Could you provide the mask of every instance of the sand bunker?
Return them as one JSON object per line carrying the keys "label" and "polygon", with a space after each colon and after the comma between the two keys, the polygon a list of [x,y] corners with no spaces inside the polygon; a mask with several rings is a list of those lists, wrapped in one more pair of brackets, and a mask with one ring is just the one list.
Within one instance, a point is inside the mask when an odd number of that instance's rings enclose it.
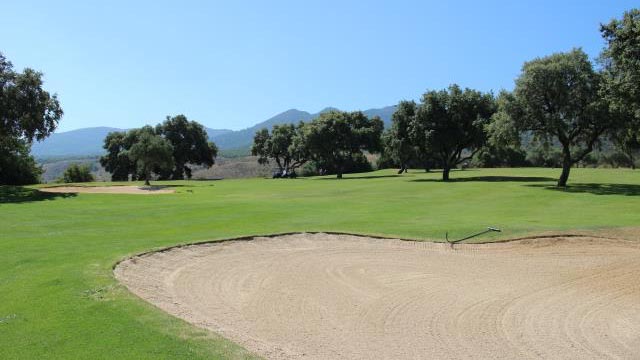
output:
{"label": "sand bunker", "polygon": [[122,262],[115,269],[115,276],[134,293],[167,312],[203,328],[212,330],[269,359],[504,359],[543,358],[600,359],[605,358],[640,359],[640,243],[583,237],[527,240],[499,244],[457,245],[453,250],[447,245],[329,234],[298,234],[278,237],[189,246],[140,256]]}
{"label": "sand bunker", "polygon": [[93,193],[116,194],[161,194],[174,193],[174,190],[159,186],[156,187],[152,186],[78,186],[57,186],[55,187],[49,187],[39,188],[38,190],[43,192],[58,193]]}

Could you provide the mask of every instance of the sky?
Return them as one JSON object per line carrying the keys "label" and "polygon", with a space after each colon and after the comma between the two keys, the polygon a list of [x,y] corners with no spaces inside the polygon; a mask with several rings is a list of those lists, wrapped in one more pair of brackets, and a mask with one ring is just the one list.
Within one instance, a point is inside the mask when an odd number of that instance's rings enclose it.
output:
{"label": "sky", "polygon": [[0,51],[20,70],[29,67],[44,73],[45,89],[58,95],[65,113],[58,131],[97,126],[128,128],[161,122],[168,115],[182,114],[211,128],[243,129],[291,108],[314,112],[330,106],[346,110],[363,110],[396,104],[399,100],[418,99],[427,90],[444,88],[453,83],[485,91],[511,89],[523,63],[534,58],[581,47],[594,59],[605,45],[599,33],[599,25],[638,5],[635,1],[565,1],[559,0],[513,1],[347,1],[34,1],[5,1],[0,22]]}

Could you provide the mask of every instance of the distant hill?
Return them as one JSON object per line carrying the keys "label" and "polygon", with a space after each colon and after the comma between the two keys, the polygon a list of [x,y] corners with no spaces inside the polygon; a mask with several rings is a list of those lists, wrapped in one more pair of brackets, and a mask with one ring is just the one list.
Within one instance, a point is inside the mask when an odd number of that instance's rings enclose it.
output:
{"label": "distant hill", "polygon": [[[65,132],[55,133],[43,141],[34,143],[32,147],[32,154],[37,158],[65,157],[74,156],[90,156],[101,155],[105,152],[102,147],[104,139],[109,132],[116,131],[124,131],[125,129],[106,127],[92,127],[79,129]],[[249,128],[237,131],[225,129],[216,129],[206,128],[209,138],[214,141],[222,153],[247,154],[252,143],[255,132],[263,128],[270,128],[274,125],[292,123],[296,123],[300,121],[309,121],[315,118],[321,113],[337,109],[328,107],[317,113],[313,114],[295,109],[291,109],[274,116]],[[368,117],[379,116],[384,122],[386,127],[390,124],[391,118],[396,106],[387,107],[363,111]]]}
{"label": "distant hill", "polygon": [[71,156],[79,155],[83,156],[94,155],[100,155],[105,151],[102,149],[103,141],[109,132],[118,131],[122,131],[123,129],[107,127],[94,127],[90,128],[84,128],[66,132],[54,133],[43,141],[33,143],[31,151],[35,158]]}
{"label": "distant hill", "polygon": [[[110,132],[119,131],[125,131],[126,129],[107,127],[93,127],[91,128],[84,128],[65,132],[55,133],[41,142],[35,142],[32,146],[32,154],[37,158],[54,158],[76,156],[94,156],[104,154],[103,143],[104,139]],[[210,139],[211,138],[233,132],[232,130],[224,129],[217,129],[205,128]]]}
{"label": "distant hill", "polygon": [[274,125],[292,123],[296,123],[300,121],[310,121],[314,116],[307,112],[294,109],[290,109],[253,126],[245,129],[215,136],[211,138],[221,150],[235,149],[247,147],[252,144],[254,133],[264,127],[270,128]]}
{"label": "distant hill", "polygon": [[214,129],[205,127],[207,134],[210,139],[220,135],[228,134],[233,132],[233,130],[225,129]]}
{"label": "distant hill", "polygon": [[[247,149],[252,145],[254,133],[263,128],[270,128],[274,125],[293,123],[301,121],[307,122],[317,117],[322,113],[339,109],[328,107],[317,113],[313,114],[295,109],[288,110],[260,123],[245,129],[212,137],[212,139],[221,150],[228,150]],[[391,121],[391,116],[395,110],[395,106],[389,106],[387,107],[362,111],[369,117],[379,116],[385,124],[385,127],[388,127]]]}

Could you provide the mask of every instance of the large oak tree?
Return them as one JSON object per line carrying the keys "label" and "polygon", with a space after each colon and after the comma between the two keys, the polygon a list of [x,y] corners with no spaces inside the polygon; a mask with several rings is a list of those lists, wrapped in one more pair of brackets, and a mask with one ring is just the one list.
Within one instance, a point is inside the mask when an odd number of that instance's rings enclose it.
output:
{"label": "large oak tree", "polygon": [[558,53],[526,62],[519,77],[517,78],[512,100],[505,109],[518,130],[532,132],[537,138],[550,142],[558,142],[562,149],[562,171],[557,186],[566,186],[571,167],[592,152],[606,132],[612,129],[616,123],[616,118],[610,114],[607,102],[600,97],[601,77],[594,69],[586,54],[579,48],[566,53]]}
{"label": "large oak tree", "polygon": [[0,52],[0,184],[25,184],[37,182],[41,171],[29,154],[31,143],[35,140],[42,140],[51,134],[56,128],[63,112],[56,95],[52,95],[43,88],[42,73],[28,68],[21,72],[13,71],[13,65]]}
{"label": "large oak tree", "polygon": [[140,141],[140,136],[144,133],[151,133],[159,136],[168,141],[172,148],[173,168],[161,167],[152,170],[163,179],[169,178],[178,179],[183,179],[185,174],[191,179],[191,165],[195,164],[199,165],[212,166],[215,162],[215,158],[217,154],[217,148],[214,143],[208,141],[206,131],[203,126],[194,121],[189,121],[183,114],[175,117],[167,117],[166,121],[153,128],[148,126],[138,129],[132,129],[125,132],[111,132],[105,137],[103,147],[106,151],[105,155],[100,158],[101,165],[110,173],[113,181],[127,181],[130,175],[133,181],[145,175],[138,172],[139,168],[131,156],[131,148]]}
{"label": "large oak tree", "polygon": [[604,66],[605,82],[607,92],[613,105],[621,110],[631,110],[636,118],[640,120],[640,9],[633,9],[624,13],[622,19],[613,19],[607,24],[601,25],[601,33],[607,45],[601,56],[601,60]]}
{"label": "large oak tree", "polygon": [[171,143],[173,150],[174,167],[171,172],[171,179],[184,179],[185,174],[190,179],[192,175],[192,171],[189,165],[202,165],[210,167],[214,164],[218,149],[214,143],[208,141],[208,136],[204,126],[194,121],[189,121],[185,115],[179,115],[174,117],[167,116],[165,122],[156,126],[156,133],[161,135]]}
{"label": "large oak tree", "polygon": [[635,156],[640,150],[640,9],[633,9],[624,13],[622,19],[613,19],[607,24],[601,25],[601,33],[607,44],[599,59],[603,65],[604,83],[604,89],[603,93],[611,105],[612,109],[621,120],[621,127],[614,132],[612,139],[617,148],[627,157],[630,167],[634,167]]}
{"label": "large oak tree", "polygon": [[303,165],[309,158],[303,131],[304,123],[300,122],[298,125],[290,124],[274,125],[270,133],[266,127],[256,132],[251,150],[252,155],[257,156],[259,164],[268,164],[271,159],[275,162],[281,174],[289,174],[299,167]]}
{"label": "large oak tree", "polygon": [[161,136],[155,134],[152,128],[148,127],[144,127],[140,131],[137,141],[129,151],[129,157],[136,165],[139,172],[145,180],[145,185],[150,185],[150,180],[152,172],[161,171],[165,169],[171,169],[174,165],[173,152],[173,148],[170,142]]}
{"label": "large oak tree", "polygon": [[416,147],[412,142],[410,136],[411,127],[417,111],[417,104],[413,101],[401,101],[396,108],[392,116],[391,127],[385,131],[382,138],[384,149],[384,154],[396,164],[400,166],[399,174],[407,172],[410,161],[415,160],[417,154]]}
{"label": "large oak tree", "polygon": [[486,140],[485,127],[495,111],[495,103],[493,95],[466,88],[464,90],[454,83],[447,90],[431,91],[424,94],[411,124],[411,142],[419,148],[424,157],[429,156],[434,158],[443,166],[442,179],[448,182],[451,170],[461,163],[472,158],[475,153],[481,149]]}
{"label": "large oak tree", "polygon": [[383,128],[383,121],[377,117],[370,119],[360,111],[352,112],[330,111],[324,113],[304,126],[304,139],[311,158],[321,166],[330,167],[336,171],[337,178],[341,178],[348,164],[353,162],[355,158],[363,156],[363,151],[376,152],[382,151],[381,136]]}

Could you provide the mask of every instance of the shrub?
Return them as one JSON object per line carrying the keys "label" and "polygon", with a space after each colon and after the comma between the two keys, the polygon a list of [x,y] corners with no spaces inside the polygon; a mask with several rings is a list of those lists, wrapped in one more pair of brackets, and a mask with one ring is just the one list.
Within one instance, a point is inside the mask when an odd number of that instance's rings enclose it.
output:
{"label": "shrub", "polygon": [[73,163],[64,172],[63,176],[60,180],[65,183],[91,182],[96,180],[92,174],[88,165],[84,165]]}

